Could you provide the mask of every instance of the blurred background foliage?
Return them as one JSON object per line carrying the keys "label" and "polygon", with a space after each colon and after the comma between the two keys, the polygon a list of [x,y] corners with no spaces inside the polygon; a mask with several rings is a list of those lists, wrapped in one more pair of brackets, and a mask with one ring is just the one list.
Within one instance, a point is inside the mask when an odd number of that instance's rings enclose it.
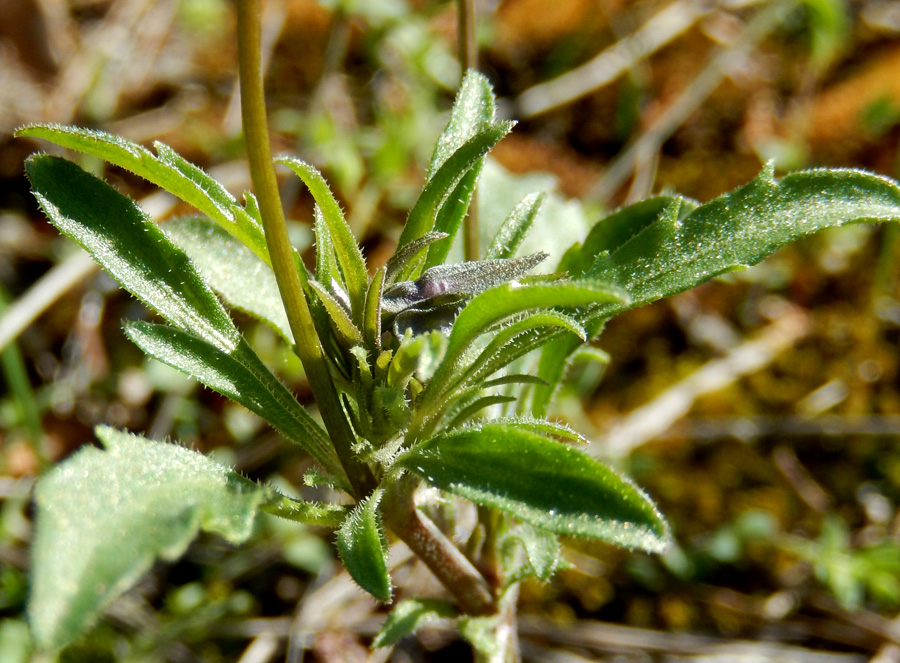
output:
{"label": "blurred background foliage", "polygon": [[[597,344],[612,361],[577,365],[556,412],[594,440],[591,451],[623,467],[656,499],[673,524],[677,546],[659,559],[570,540],[565,554],[570,565],[552,584],[527,584],[522,591],[522,651],[526,660],[900,661],[900,354],[898,229],[858,227],[826,232],[782,251],[758,267],[614,319]],[[53,659],[32,653],[23,611],[27,590],[31,484],[43,468],[92,440],[91,426],[103,422],[190,445],[289,491],[297,491],[309,462],[247,412],[143,356],[120,333],[119,320],[147,314],[104,275],[88,267],[39,215],[22,172],[22,160],[38,145],[10,137],[15,126],[36,121],[90,125],[146,144],[161,139],[239,194],[248,187],[235,85],[234,6],[226,0],[4,0],[0,5],[0,308],[7,311],[0,333],[0,663]],[[772,158],[780,171],[817,166],[861,167],[897,177],[900,130],[900,4],[885,0],[480,0],[477,13],[481,68],[495,85],[503,114],[521,123],[495,150],[482,182],[481,217],[498,219],[496,207],[537,188],[556,190],[534,246],[551,246],[562,226],[576,235],[615,206],[669,189],[704,201],[749,180]],[[430,0],[267,0],[263,36],[274,148],[314,162],[331,182],[374,269],[386,259],[417,191],[461,74],[456,57],[456,3]],[[393,649],[368,650],[385,612],[349,583],[335,561],[332,533],[261,516],[253,544],[236,550],[211,537],[200,539],[180,563],[160,566],[122,600],[89,638],[59,655],[62,661],[466,661],[469,650],[439,623]],[[256,348],[296,393],[307,394],[300,363],[278,351],[270,330],[239,319]],[[83,160],[162,219],[187,212],[131,175]],[[297,247],[310,247],[311,199],[290,179],[282,188]],[[439,593],[428,574],[395,546],[394,578],[406,593]],[[61,294],[46,310],[25,296],[57,273]]]}

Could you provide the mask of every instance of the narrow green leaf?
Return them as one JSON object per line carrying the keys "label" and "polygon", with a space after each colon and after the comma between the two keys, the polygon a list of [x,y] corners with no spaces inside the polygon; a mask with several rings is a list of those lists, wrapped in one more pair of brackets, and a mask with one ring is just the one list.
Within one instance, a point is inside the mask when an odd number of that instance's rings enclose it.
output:
{"label": "narrow green leaf", "polygon": [[444,392],[449,393],[458,387],[470,386],[478,383],[507,365],[515,359],[538,346],[548,333],[558,330],[571,332],[573,338],[580,343],[585,339],[585,330],[573,317],[554,311],[538,311],[520,320],[505,326],[497,332],[484,349],[469,363],[456,369],[458,377],[445,383]]}
{"label": "narrow green leaf", "polygon": [[425,248],[432,244],[441,240],[449,238],[448,233],[434,232],[429,232],[418,239],[413,241],[406,245],[397,249],[394,254],[387,262],[385,266],[385,283],[389,285],[394,283],[398,274],[404,271],[411,260]]}
{"label": "narrow green leaf", "polygon": [[266,420],[289,440],[307,451],[329,473],[339,477],[344,476],[326,433],[304,409],[282,383],[268,370],[245,340],[241,339],[234,351],[226,353],[197,337],[169,326],[134,321],[126,323],[124,329],[127,336],[147,354],[195,378],[203,384],[235,401]]}
{"label": "narrow green leaf", "polygon": [[335,504],[312,502],[293,499],[283,495],[279,495],[260,506],[262,511],[290,520],[304,524],[327,527],[339,527],[350,513],[348,507]]}
{"label": "narrow green leaf", "polygon": [[777,182],[768,167],[752,182],[697,208],[682,220],[672,205],[657,219],[612,252],[599,255],[588,274],[623,287],[633,296],[630,303],[616,303],[602,307],[597,315],[606,318],[628,308],[639,306],[688,289],[726,272],[745,268],[758,262],[781,246],[800,237],[826,228],[852,223],[900,220],[900,189],[894,181],[872,174],[850,170],[812,170],[789,175]]}
{"label": "narrow green leaf", "polygon": [[369,285],[366,297],[366,303],[363,324],[363,333],[367,349],[376,354],[381,352],[381,308],[383,288],[385,276],[385,268],[381,267],[376,271]]}
{"label": "narrow green leaf", "polygon": [[324,286],[313,279],[309,279],[309,285],[315,292],[327,312],[334,327],[341,339],[348,348],[354,346],[363,345],[364,341],[362,333],[350,318],[350,315],[341,304]]}
{"label": "narrow green leaf", "polygon": [[528,374],[516,373],[512,373],[489,380],[484,381],[481,386],[487,388],[512,384],[546,384],[543,380],[536,376]]}
{"label": "narrow green leaf", "polygon": [[394,466],[410,470],[438,488],[484,505],[502,509],[532,525],[555,533],[591,537],[619,545],[654,552],[664,552],[669,542],[668,526],[647,496],[629,481],[592,457],[547,438],[513,426],[487,424],[440,434],[414,447],[399,457]]}
{"label": "narrow green leaf", "polygon": [[226,352],[236,348],[240,336],[224,308],[181,250],[177,249],[135,203],[107,184],[67,160],[45,155],[35,155],[26,160],[26,170],[39,203],[50,220],[59,230],[79,243],[126,289],[143,301],[174,325],[199,336]]}
{"label": "narrow green leaf", "polygon": [[17,130],[16,136],[44,139],[64,147],[92,155],[132,172],[169,192],[192,206],[221,225],[224,229],[250,248],[259,258],[268,263],[269,258],[261,227],[218,182],[200,169],[186,161],[161,142],[154,143],[160,157],[155,156],[145,148],[118,136],[95,130],[49,124],[30,126]]}
{"label": "narrow green leaf", "polygon": [[527,196],[514,208],[495,235],[485,255],[485,259],[506,258],[513,257],[521,245],[531,228],[538,213],[547,197],[545,193],[535,193]]}
{"label": "narrow green leaf", "polygon": [[[468,170],[474,166],[482,157],[512,129],[513,123],[501,122],[479,132],[467,141],[448,158],[428,182],[422,192],[410,213],[399,241],[400,248],[431,231],[435,221],[435,216],[443,200],[456,186]],[[400,278],[405,279],[411,275],[405,271]]]}
{"label": "narrow green leaf", "polygon": [[312,166],[294,157],[288,156],[279,156],[275,161],[288,167],[301,179],[316,201],[328,226],[336,256],[347,287],[351,305],[352,319],[357,324],[361,324],[366,292],[368,284],[368,276],[364,259],[356,239],[353,235],[345,218],[327,183],[319,171]]}
{"label": "narrow green leaf", "polygon": [[32,632],[39,646],[50,650],[73,640],[93,622],[102,609],[131,586],[150,568],[155,558],[174,559],[181,555],[200,529],[220,535],[232,543],[241,543],[250,536],[254,517],[269,490],[247,480],[198,453],[173,444],[155,442],[108,428],[97,428],[97,435],[107,450],[85,447],[38,480],[35,496],[37,507],[36,530],[32,553],[32,590],[29,607]]}
{"label": "narrow green leaf", "polygon": [[337,547],[342,561],[350,576],[365,590],[381,601],[389,603],[391,599],[391,582],[387,567],[387,543],[378,507],[382,495],[379,489],[357,505],[346,519],[337,532]]}
{"label": "narrow green leaf", "polygon": [[435,599],[408,599],[398,603],[389,615],[385,623],[372,642],[372,647],[377,648],[394,645],[405,637],[412,635],[422,626],[427,623],[439,619],[454,619],[457,615],[456,607],[446,601]]}
{"label": "narrow green leaf", "polygon": [[486,129],[493,124],[496,111],[496,101],[490,84],[485,76],[473,70],[468,70],[465,75],[455,99],[450,119],[442,134],[437,141],[429,169],[427,179],[431,180],[447,160],[471,138],[478,132]]}
{"label": "narrow green leaf", "polygon": [[563,423],[546,419],[524,416],[525,417],[516,416],[512,417],[505,417],[492,420],[491,423],[494,424],[520,428],[538,434],[560,438],[565,440],[572,441],[587,445],[590,442],[582,435],[567,425]]}
{"label": "narrow green leaf", "polygon": [[193,216],[169,220],[162,225],[165,234],[188,255],[193,264],[214,290],[220,294],[230,307],[240,310],[266,323],[289,343],[293,344],[293,337],[272,269],[244,245],[236,241],[208,218]]}
{"label": "narrow green leaf", "polygon": [[434,230],[448,234],[448,241],[434,244],[429,247],[423,266],[424,269],[444,264],[464,218],[468,212],[482,167],[483,160],[469,169],[440,207],[435,219]]}
{"label": "narrow green leaf", "polygon": [[316,279],[321,283],[332,285],[337,282],[344,290],[346,286],[337,263],[330,231],[320,208],[316,203],[314,207],[314,224],[316,259]]}
{"label": "narrow green leaf", "polygon": [[531,310],[553,307],[563,308],[584,307],[607,302],[628,302],[628,296],[622,290],[594,281],[559,281],[555,282],[539,282],[522,285],[514,282],[500,285],[478,295],[469,302],[456,319],[449,338],[446,356],[454,362],[474,340],[491,326],[508,317]]}
{"label": "narrow green leaf", "polygon": [[450,412],[452,419],[443,427],[449,430],[454,429],[469,421],[479,412],[493,405],[515,402],[516,397],[504,395],[495,394],[477,398],[466,404],[455,412]]}

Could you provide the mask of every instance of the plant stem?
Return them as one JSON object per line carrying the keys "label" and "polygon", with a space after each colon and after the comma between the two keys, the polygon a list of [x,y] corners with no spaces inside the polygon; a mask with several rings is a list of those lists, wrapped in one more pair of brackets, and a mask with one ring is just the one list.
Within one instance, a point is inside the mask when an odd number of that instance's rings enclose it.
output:
{"label": "plant stem", "polygon": [[357,498],[363,498],[375,484],[367,467],[354,456],[351,445],[355,437],[343,411],[301,284],[301,274],[294,261],[294,252],[289,240],[270,149],[260,58],[260,21],[259,0],[237,0],[237,28],[242,117],[252,180],[259,204],[267,244],[273,269],[295,342],[296,348],[332,442]]}
{"label": "plant stem", "polygon": [[482,616],[496,614],[497,603],[486,580],[458,548],[440,530],[434,523],[416,508],[413,497],[417,481],[405,476],[386,496],[383,505],[383,515],[385,523],[428,567],[437,578],[453,595],[463,612],[472,616]]}
{"label": "plant stem", "polygon": [[457,0],[458,6],[458,48],[460,63],[465,70],[478,68],[478,53],[476,33],[476,19],[475,0]]}
{"label": "plant stem", "polygon": [[[478,69],[478,53],[476,31],[476,0],[457,0],[458,12],[458,51],[460,63],[463,70]],[[477,205],[477,190],[472,196],[468,212],[463,223],[463,244],[464,260],[473,261],[480,259]]]}

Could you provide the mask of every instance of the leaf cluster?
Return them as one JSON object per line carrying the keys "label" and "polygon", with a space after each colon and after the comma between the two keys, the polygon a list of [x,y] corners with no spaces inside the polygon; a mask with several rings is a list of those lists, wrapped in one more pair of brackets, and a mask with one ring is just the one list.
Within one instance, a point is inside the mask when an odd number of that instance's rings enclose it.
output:
{"label": "leaf cluster", "polygon": [[[489,542],[501,556],[502,577],[493,600],[526,575],[547,579],[560,564],[558,535],[583,536],[656,553],[667,548],[669,528],[647,495],[626,478],[568,443],[585,441],[575,432],[545,415],[572,359],[619,312],[687,289],[728,271],[746,268],[796,237],[848,222],[900,220],[900,190],[894,182],[858,171],[809,171],[776,180],[768,168],[752,183],[704,205],[676,196],[657,197],[612,213],[563,255],[551,276],[528,276],[546,254],[517,255],[544,199],[539,193],[525,197],[499,227],[480,260],[457,265],[445,262],[468,209],[487,153],[513,126],[495,119],[494,95],[484,77],[471,72],[464,80],[448,124],[437,144],[422,193],[412,208],[393,257],[371,274],[342,210],[322,175],[312,166],[289,155],[275,160],[301,179],[315,201],[316,263],[310,271],[294,252],[294,261],[344,414],[354,434],[353,451],[372,475],[374,488],[350,508],[293,500],[251,483],[181,447],[150,442],[105,429],[97,431],[108,450],[84,449],[41,481],[31,616],[41,645],[58,647],[82,630],[108,601],[132,583],[156,555],[172,558],[201,527],[238,541],[247,537],[247,515],[260,509],[298,521],[335,527],[340,557],[355,580],[380,601],[392,600],[386,530],[420,482],[503,514]],[[209,176],[158,142],[155,152],[101,132],[40,124],[17,132],[105,159],[155,183],[196,208],[201,215],[168,221],[163,232],[133,202],[66,159],[33,155],[26,166],[37,200],[53,224],[88,250],[111,275],[169,323],[127,322],[124,333],[141,349],[254,412],[315,459],[329,484],[354,494],[329,435],[257,356],[219,300],[272,326],[290,345],[295,343],[281,303],[254,197],[246,193],[243,206]],[[145,546],[137,534],[129,544],[142,548],[134,564],[104,564],[128,556],[106,537],[79,531],[79,509],[97,512],[94,528],[109,534],[120,520],[152,532],[156,544]],[[376,641],[389,644],[428,618],[456,615],[446,604],[402,602]],[[80,561],[60,570],[53,566],[62,546]],[[217,511],[217,498],[235,494],[235,514]],[[190,494],[194,472],[209,486]],[[62,582],[72,591],[52,590]]]}

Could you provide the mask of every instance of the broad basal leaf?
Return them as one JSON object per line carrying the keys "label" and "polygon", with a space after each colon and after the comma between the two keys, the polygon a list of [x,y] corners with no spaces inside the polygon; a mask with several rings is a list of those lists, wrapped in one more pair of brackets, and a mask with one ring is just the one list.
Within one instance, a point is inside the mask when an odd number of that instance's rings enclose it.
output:
{"label": "broad basal leaf", "polygon": [[236,240],[207,218],[194,216],[168,220],[162,227],[165,232],[190,258],[194,265],[214,290],[222,296],[228,305],[267,323],[287,341],[293,344],[293,337],[272,269],[245,246]]}
{"label": "broad basal leaf", "polygon": [[532,525],[555,533],[591,537],[622,546],[656,552],[666,550],[669,534],[667,524],[648,497],[632,483],[592,457],[535,433],[508,425],[487,424],[440,434],[414,447],[398,458],[396,466],[409,470],[440,489],[471,500],[476,503],[501,509]]}
{"label": "broad basal leaf", "polygon": [[307,451],[324,469],[335,477],[344,477],[343,471],[326,434],[286,388],[265,366],[245,340],[241,339],[234,351],[226,353],[199,338],[188,333],[168,326],[136,321],[125,324],[125,334],[147,354],[195,378],[205,385],[242,405],[267,421],[288,439]]}
{"label": "broad basal leaf", "polygon": [[37,484],[35,495],[37,510],[35,538],[32,551],[32,587],[29,612],[33,635],[40,646],[51,650],[75,638],[94,621],[101,610],[138,580],[158,557],[170,560],[180,556],[200,529],[220,535],[234,544],[248,539],[256,512],[269,492],[198,453],[176,445],[156,442],[108,428],[96,429],[106,451],[87,446],[46,474]]}
{"label": "broad basal leaf", "polygon": [[337,546],[342,561],[350,576],[365,590],[382,602],[391,602],[391,582],[387,567],[387,543],[378,507],[381,496],[381,491],[377,491],[358,504],[338,530]]}
{"label": "broad basal leaf", "polygon": [[35,155],[26,160],[26,170],[37,199],[48,218],[59,230],[79,243],[124,287],[176,326],[199,336],[226,352],[235,348],[240,336],[225,310],[205,282],[201,279],[185,254],[174,246],[137,205],[107,184],[66,160],[46,155]]}

